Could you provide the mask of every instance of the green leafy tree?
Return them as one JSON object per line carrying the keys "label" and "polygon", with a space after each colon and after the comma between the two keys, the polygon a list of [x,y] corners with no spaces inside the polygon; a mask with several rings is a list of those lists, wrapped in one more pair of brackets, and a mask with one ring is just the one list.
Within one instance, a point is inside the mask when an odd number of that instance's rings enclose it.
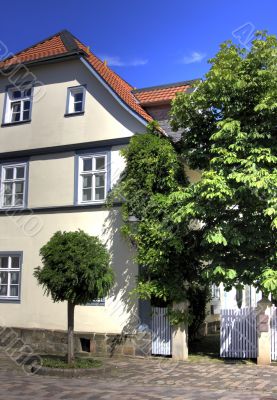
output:
{"label": "green leafy tree", "polygon": [[[162,299],[171,303],[196,298],[198,293],[209,299],[207,287],[211,282],[224,282],[226,289],[243,284],[253,284],[266,294],[270,292],[276,295],[277,286],[276,253],[277,202],[276,195],[277,184],[276,165],[277,102],[276,37],[258,32],[249,51],[229,42],[222,44],[219,53],[210,61],[211,68],[203,82],[197,82],[195,91],[190,94],[179,94],[173,103],[172,112],[172,127],[182,133],[181,141],[176,144],[171,143],[169,139],[161,136],[155,125],[150,125],[148,134],[135,135],[123,152],[126,162],[126,167],[120,183],[113,195],[125,199],[122,207],[125,223],[122,229],[136,246],[138,263],[142,266],[136,290],[140,297]],[[184,172],[184,162],[192,169],[202,170],[202,179],[196,183],[189,183]],[[172,315],[175,321],[189,317]],[[137,223],[129,223],[130,216],[134,216]]]}
{"label": "green leafy tree", "polygon": [[241,284],[253,284],[265,293],[277,293],[276,242],[277,216],[277,43],[276,36],[258,32],[249,51],[229,42],[223,43],[217,55],[210,60],[211,68],[203,82],[198,82],[196,90],[190,95],[179,94],[173,103],[172,112],[172,127],[182,131],[182,138],[178,149],[191,169],[203,169],[202,179],[178,196],[177,202],[172,195],[171,206],[177,210],[171,216],[173,223],[183,223],[185,227],[192,218],[201,222],[201,258],[206,265],[205,272],[210,279],[218,283],[222,281],[228,287]]}
{"label": "green leafy tree", "polygon": [[84,305],[95,300],[106,296],[114,283],[114,277],[113,272],[110,266],[110,257],[106,248],[97,237],[91,236],[82,231],[70,232],[65,232],[57,231],[51,238],[48,243],[43,246],[40,251],[43,267],[37,267],[33,275],[37,278],[39,284],[43,286],[47,295],[51,295],[54,302],[67,301],[68,305],[68,363],[72,363],[74,359],[74,310],[76,305]]}
{"label": "green leafy tree", "polygon": [[[177,196],[189,186],[184,170],[183,161],[168,138],[162,137],[151,127],[149,133],[135,135],[122,153],[126,161],[126,167],[119,185],[113,192],[113,197],[117,198],[121,196],[124,200],[122,208],[125,223],[122,230],[136,247],[136,261],[141,267],[135,292],[143,299],[149,299],[155,302],[163,301],[170,304],[194,298],[202,292],[207,301],[209,294],[206,283],[202,276],[202,267],[199,261],[199,248],[198,231],[192,232],[188,225],[185,229],[183,224],[172,223],[171,216],[175,209],[171,208],[169,200],[173,196]],[[196,318],[180,313],[171,312],[170,316],[173,323],[185,319],[196,322]],[[201,318],[204,319],[205,309],[205,302],[202,302]],[[135,219],[129,217],[135,217],[136,223],[128,221]],[[195,311],[191,306],[190,311]],[[200,305],[197,311],[199,315]]]}

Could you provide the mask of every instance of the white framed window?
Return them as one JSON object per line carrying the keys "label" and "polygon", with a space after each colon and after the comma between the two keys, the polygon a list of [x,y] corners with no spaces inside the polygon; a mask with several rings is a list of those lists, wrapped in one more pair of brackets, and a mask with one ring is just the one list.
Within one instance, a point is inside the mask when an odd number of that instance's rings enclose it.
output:
{"label": "white framed window", "polygon": [[88,306],[105,306],[105,298],[101,298],[94,300],[90,303],[85,304]]}
{"label": "white framed window", "polygon": [[27,163],[15,163],[11,164],[6,164],[2,165],[1,170],[1,208],[24,207],[25,204],[27,177]]}
{"label": "white framed window", "polygon": [[220,287],[215,284],[212,284],[211,289],[211,295],[212,299],[220,299]]}
{"label": "white framed window", "polygon": [[78,86],[74,87],[68,88],[67,101],[67,105],[66,114],[75,114],[82,113],[84,112],[85,104],[85,86]]}
{"label": "white framed window", "polygon": [[11,88],[7,91],[5,108],[4,123],[15,123],[19,122],[30,121],[31,117],[32,97],[32,88],[28,87],[26,88]]}
{"label": "white framed window", "polygon": [[19,300],[20,296],[20,279],[22,263],[22,254],[18,253],[0,253],[0,300]]}
{"label": "white framed window", "polygon": [[82,204],[85,203],[91,203],[104,202],[106,198],[107,192],[107,154],[103,153],[98,153],[94,154],[90,154],[79,156],[79,170],[78,193],[78,203]]}

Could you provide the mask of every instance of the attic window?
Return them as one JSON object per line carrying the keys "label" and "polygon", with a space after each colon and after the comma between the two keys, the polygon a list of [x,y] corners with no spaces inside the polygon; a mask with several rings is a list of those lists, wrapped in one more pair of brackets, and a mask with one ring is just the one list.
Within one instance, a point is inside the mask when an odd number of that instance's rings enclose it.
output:
{"label": "attic window", "polygon": [[66,113],[67,115],[72,114],[79,114],[84,112],[85,98],[85,87],[83,86],[78,86],[74,87],[68,88],[67,107]]}
{"label": "attic window", "polygon": [[32,88],[28,87],[24,88],[10,88],[7,93],[4,118],[4,123],[13,123],[30,121],[31,117],[32,93]]}

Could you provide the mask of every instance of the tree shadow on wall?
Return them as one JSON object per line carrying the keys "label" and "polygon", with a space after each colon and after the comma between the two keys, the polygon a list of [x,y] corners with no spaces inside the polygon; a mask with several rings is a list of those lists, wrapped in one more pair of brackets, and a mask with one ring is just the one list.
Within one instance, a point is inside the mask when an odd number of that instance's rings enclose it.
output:
{"label": "tree shadow on wall", "polygon": [[110,296],[112,299],[109,309],[111,316],[121,319],[125,321],[122,326],[122,336],[135,333],[139,324],[138,311],[138,300],[134,295],[130,295],[131,290],[135,287],[138,272],[138,268],[134,261],[134,248],[123,235],[120,230],[122,223],[121,211],[120,208],[115,208],[110,210],[105,220],[103,233],[106,238],[106,244],[110,251],[112,267],[115,273],[115,284],[110,292]]}

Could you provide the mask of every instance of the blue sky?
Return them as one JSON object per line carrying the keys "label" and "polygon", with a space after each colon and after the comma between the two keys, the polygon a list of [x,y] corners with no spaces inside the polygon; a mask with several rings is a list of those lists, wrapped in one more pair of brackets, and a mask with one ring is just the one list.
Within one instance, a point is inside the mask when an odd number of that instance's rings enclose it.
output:
{"label": "blue sky", "polygon": [[266,29],[271,33],[277,34],[277,0],[196,0],[190,1],[178,0],[49,0],[42,2],[31,0],[15,0],[11,3],[6,1],[1,3],[0,40],[5,43],[11,52],[16,52],[65,28],[70,31],[91,48],[94,53],[106,59],[111,67],[136,88],[203,77],[209,66],[206,61],[216,53],[221,42],[228,39],[239,40],[246,44],[254,29]]}

